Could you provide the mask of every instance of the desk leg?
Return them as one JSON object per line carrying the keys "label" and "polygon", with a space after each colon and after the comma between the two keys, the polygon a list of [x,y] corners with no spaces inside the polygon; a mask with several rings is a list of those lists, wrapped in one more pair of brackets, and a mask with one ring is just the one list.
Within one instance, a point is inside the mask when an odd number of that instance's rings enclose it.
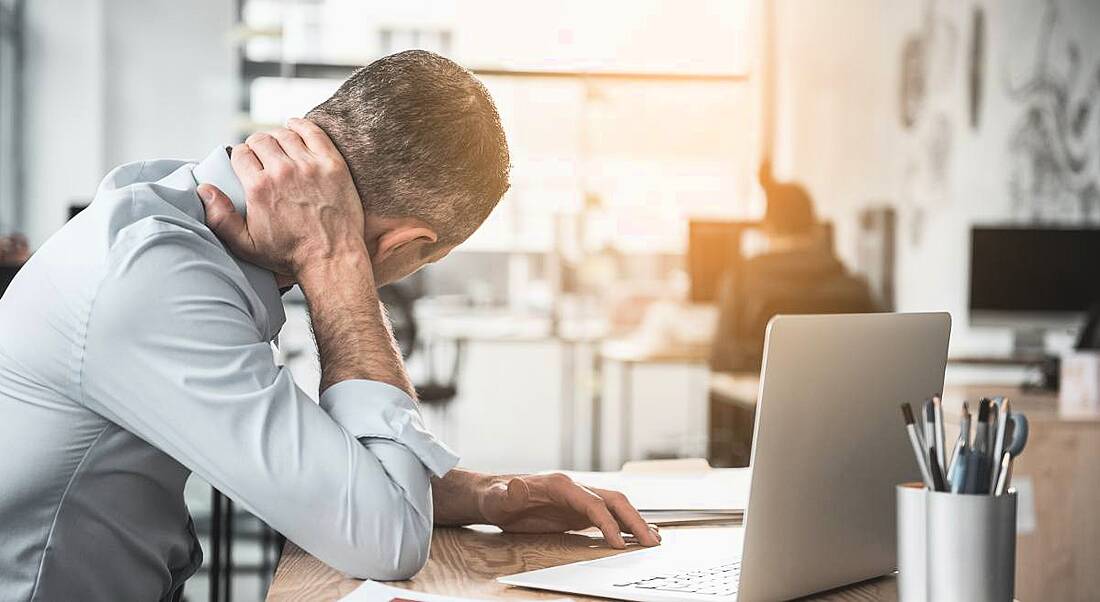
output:
{"label": "desk leg", "polygon": [[220,579],[221,557],[222,523],[221,511],[222,507],[222,494],[211,485],[211,527],[209,535],[209,539],[211,546],[211,556],[209,566],[209,602],[217,602],[220,598]]}
{"label": "desk leg", "polygon": [[633,362],[621,362],[621,391],[620,395],[621,427],[621,454],[620,465],[630,460],[632,449],[632,408],[633,402],[632,371]]}
{"label": "desk leg", "polygon": [[562,364],[563,363],[561,426],[561,435],[560,439],[561,451],[561,464],[563,468],[575,469],[574,449],[575,441],[574,433],[576,410],[576,350],[574,342],[562,340],[563,348]]}
{"label": "desk leg", "polygon": [[231,602],[232,598],[233,566],[232,554],[233,538],[233,502],[225,496],[225,539],[224,543],[225,547],[224,563],[223,598],[224,602]]}
{"label": "desk leg", "polygon": [[592,362],[591,407],[590,471],[600,471],[602,464],[602,423],[603,379],[603,361],[599,349],[595,348]]}

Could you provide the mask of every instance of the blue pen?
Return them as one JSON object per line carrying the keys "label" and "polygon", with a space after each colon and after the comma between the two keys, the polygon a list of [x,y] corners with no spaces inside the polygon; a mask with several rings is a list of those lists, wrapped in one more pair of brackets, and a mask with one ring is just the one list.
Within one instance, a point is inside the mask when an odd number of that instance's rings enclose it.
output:
{"label": "blue pen", "polygon": [[965,446],[960,448],[953,462],[953,473],[951,481],[951,493],[965,493],[965,487],[969,465],[968,461],[970,456],[969,449]]}
{"label": "blue pen", "polygon": [[954,483],[954,476],[960,465],[963,461],[961,454],[962,449],[969,446],[970,424],[970,415],[967,403],[964,401],[962,405],[962,416],[960,422],[960,432],[951,455],[950,464],[947,475],[948,481]]}

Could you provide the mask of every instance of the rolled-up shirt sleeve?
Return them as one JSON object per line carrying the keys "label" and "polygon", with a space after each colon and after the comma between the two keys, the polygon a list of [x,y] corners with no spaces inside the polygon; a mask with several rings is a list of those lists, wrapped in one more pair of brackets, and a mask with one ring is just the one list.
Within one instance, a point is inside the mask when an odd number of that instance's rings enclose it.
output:
{"label": "rolled-up shirt sleeve", "polygon": [[344,381],[327,389],[317,404],[297,386],[286,369],[275,364],[271,349],[255,319],[259,308],[219,246],[197,235],[166,226],[162,232],[117,243],[111,253],[117,254],[95,295],[84,334],[79,389],[84,404],[174,458],[319,559],[353,576],[383,580],[409,578],[426,563],[432,526],[431,473],[442,475],[455,465],[457,457],[425,429],[412,398],[393,386],[369,380]]}
{"label": "rolled-up shirt sleeve", "polygon": [[425,428],[421,416],[412,399],[403,391],[387,383],[368,380],[346,380],[330,386],[320,397],[320,405],[335,420],[353,435],[365,443],[372,439],[393,440],[411,451],[434,475],[442,477],[458,463],[458,457]]}

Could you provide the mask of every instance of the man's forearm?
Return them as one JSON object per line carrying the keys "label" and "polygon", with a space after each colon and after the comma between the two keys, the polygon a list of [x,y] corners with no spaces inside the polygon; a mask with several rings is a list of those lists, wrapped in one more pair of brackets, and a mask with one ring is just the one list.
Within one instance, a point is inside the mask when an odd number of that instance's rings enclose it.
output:
{"label": "man's forearm", "polygon": [[481,473],[456,468],[447,473],[443,478],[433,477],[431,483],[434,502],[434,521],[436,525],[453,526],[480,524],[487,522],[480,509],[480,495],[496,477]]}
{"label": "man's forearm", "polygon": [[315,339],[318,347],[322,375],[321,392],[336,383],[353,379],[368,379],[387,383],[402,390],[415,400],[415,391],[408,377],[376,290],[366,246],[349,250],[301,271],[298,275],[299,284],[307,300]]}

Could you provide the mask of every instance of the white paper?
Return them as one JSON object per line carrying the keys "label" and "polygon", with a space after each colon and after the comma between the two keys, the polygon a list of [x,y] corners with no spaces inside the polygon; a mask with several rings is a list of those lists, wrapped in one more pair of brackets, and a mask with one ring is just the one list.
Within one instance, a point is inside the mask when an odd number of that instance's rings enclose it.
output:
{"label": "white paper", "polygon": [[1030,477],[1021,475],[1012,479],[1011,486],[1017,490],[1017,535],[1023,535],[1033,533],[1037,528],[1037,523],[1034,499],[1034,490],[1033,483]]}
{"label": "white paper", "polygon": [[654,474],[635,474],[619,472],[566,472],[574,481],[598,488],[617,490],[623,493],[639,511],[662,510],[703,511],[743,511],[747,506],[751,472],[749,468],[730,468],[726,469],[715,469],[700,473],[684,475]]}
{"label": "white paper", "polygon": [[734,522],[743,519],[743,512],[739,511],[730,512],[720,511],[652,511],[640,511],[643,519],[648,523],[660,526],[664,526],[688,523],[713,522],[717,523]]}
{"label": "white paper", "polygon": [[[402,600],[418,602],[490,602],[486,599],[479,599],[461,598],[450,596],[418,592],[390,586],[374,581],[364,581],[358,588],[341,599],[341,602],[392,602]],[[571,598],[558,598],[548,602],[571,602]]]}

